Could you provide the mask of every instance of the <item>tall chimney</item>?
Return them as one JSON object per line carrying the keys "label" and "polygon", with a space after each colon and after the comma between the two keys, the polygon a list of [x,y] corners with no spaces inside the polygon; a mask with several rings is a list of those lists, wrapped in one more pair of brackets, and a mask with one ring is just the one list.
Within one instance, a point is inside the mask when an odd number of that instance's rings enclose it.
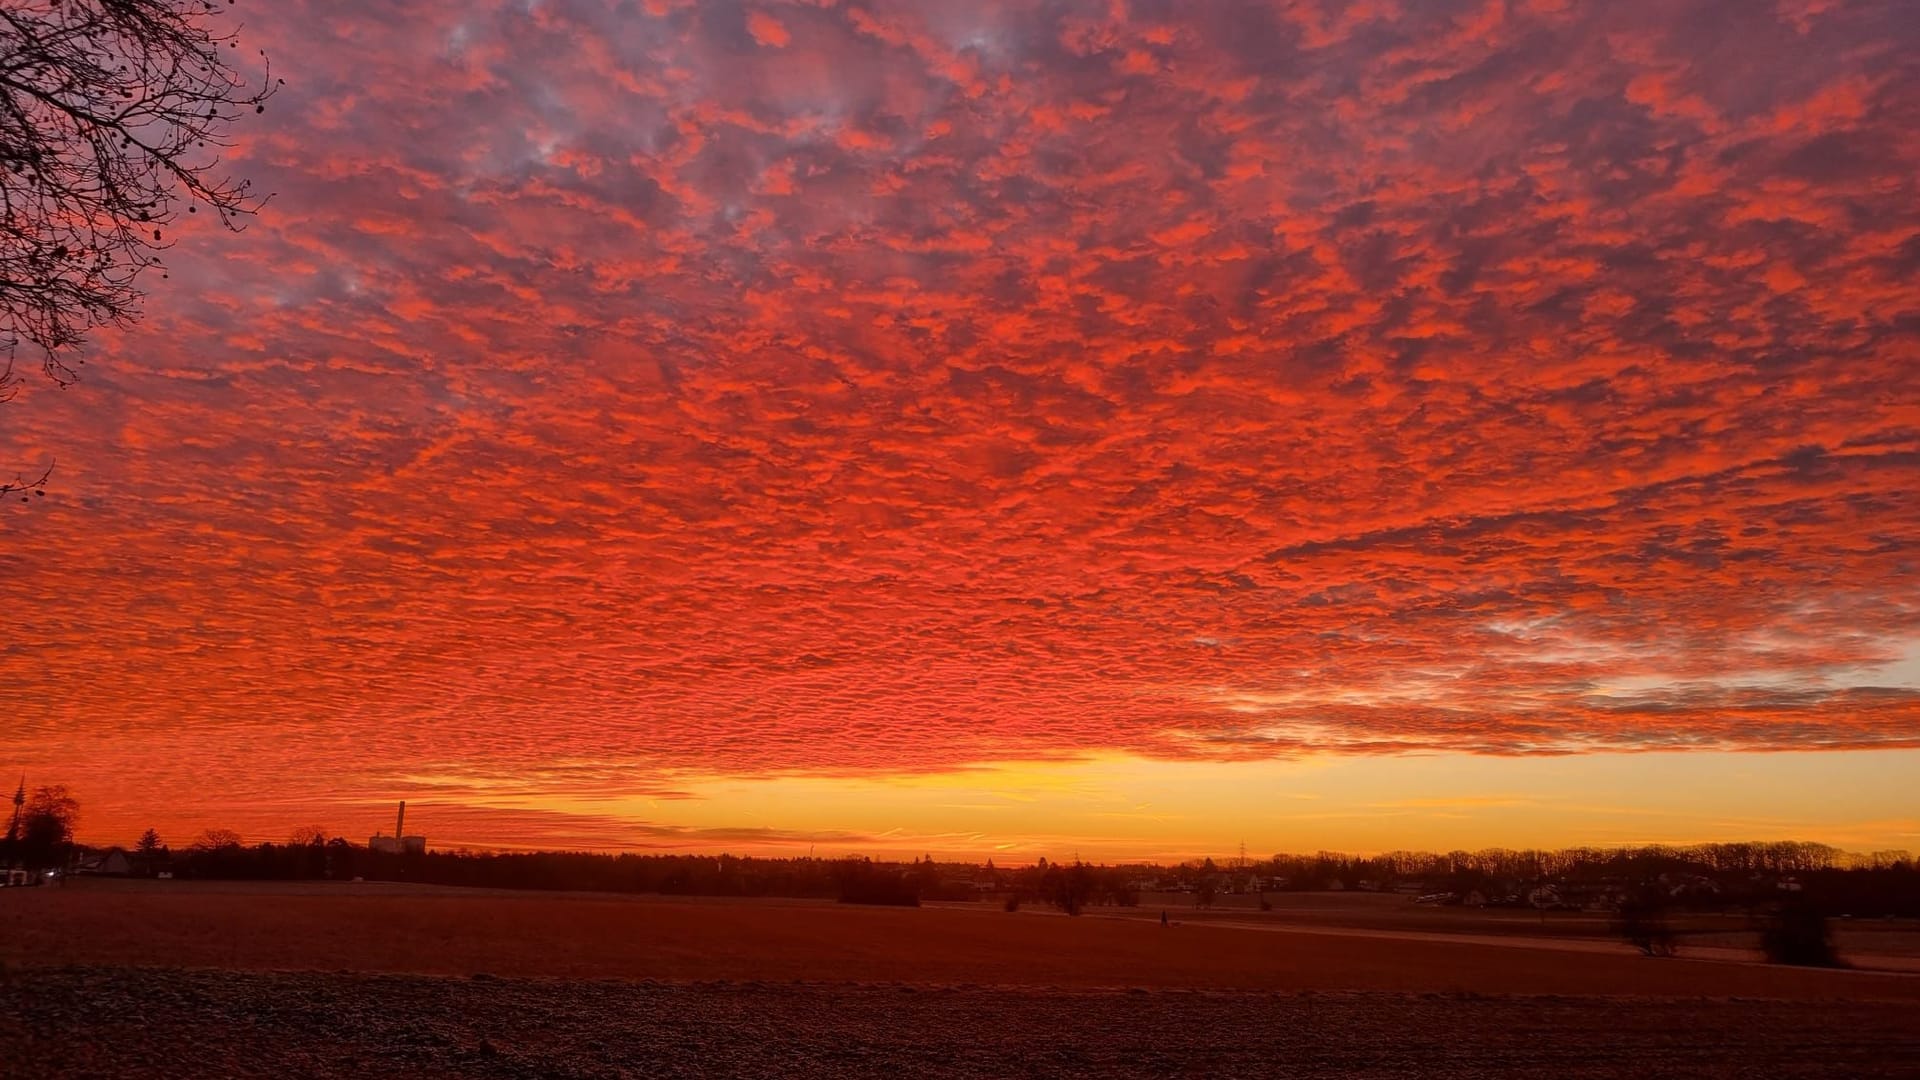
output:
{"label": "tall chimney", "polygon": [[398,816],[396,824],[396,839],[404,835],[404,822],[406,803],[403,799],[399,804]]}

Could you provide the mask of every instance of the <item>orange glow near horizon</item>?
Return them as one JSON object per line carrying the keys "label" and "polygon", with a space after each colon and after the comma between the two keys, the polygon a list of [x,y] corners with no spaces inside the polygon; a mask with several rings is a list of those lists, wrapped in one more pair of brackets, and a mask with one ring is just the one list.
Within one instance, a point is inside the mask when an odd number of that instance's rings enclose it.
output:
{"label": "orange glow near horizon", "polygon": [[138,326],[95,336],[79,387],[34,386],[0,410],[0,465],[57,464],[51,496],[0,516],[0,780],[68,784],[83,801],[83,840],[228,827],[268,840],[311,822],[360,839],[409,798],[434,843],[632,849],[1182,857],[1213,852],[1801,838],[1853,848],[1917,847],[1920,663],[1920,32],[1881,0],[1683,0],[1655,5],[1556,0],[884,3],[290,2],[251,6],[248,33],[290,83],[227,159],[277,198],[242,236],[186,228]]}

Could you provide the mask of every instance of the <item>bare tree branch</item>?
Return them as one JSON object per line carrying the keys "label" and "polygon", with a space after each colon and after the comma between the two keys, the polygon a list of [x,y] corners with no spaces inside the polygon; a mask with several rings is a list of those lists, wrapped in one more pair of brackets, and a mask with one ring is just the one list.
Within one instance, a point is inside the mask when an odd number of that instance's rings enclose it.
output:
{"label": "bare tree branch", "polygon": [[[265,201],[246,181],[221,172],[219,153],[235,120],[262,111],[280,84],[267,73],[256,86],[231,61],[239,31],[216,28],[228,5],[212,0],[6,0],[0,7],[0,365],[0,403],[17,393],[12,363],[23,344],[37,351],[43,372],[63,387],[76,380],[72,350],[94,326],[127,324],[139,311],[138,277],[161,263],[167,231],[180,213],[210,208],[224,227],[238,231]],[[42,489],[44,478],[0,483],[0,496]]]}

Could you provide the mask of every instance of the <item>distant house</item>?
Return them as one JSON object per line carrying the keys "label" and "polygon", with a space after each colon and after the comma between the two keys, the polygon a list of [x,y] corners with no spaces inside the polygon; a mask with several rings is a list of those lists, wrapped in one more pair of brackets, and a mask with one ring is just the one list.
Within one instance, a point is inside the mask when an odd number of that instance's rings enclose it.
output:
{"label": "distant house", "polygon": [[1697,874],[1661,874],[1657,880],[1670,897],[1681,901],[1698,900],[1710,900],[1723,894],[1722,886],[1711,878]]}
{"label": "distant house", "polygon": [[132,861],[124,849],[116,846],[105,851],[83,859],[74,867],[74,874],[123,877],[132,875],[134,868]]}

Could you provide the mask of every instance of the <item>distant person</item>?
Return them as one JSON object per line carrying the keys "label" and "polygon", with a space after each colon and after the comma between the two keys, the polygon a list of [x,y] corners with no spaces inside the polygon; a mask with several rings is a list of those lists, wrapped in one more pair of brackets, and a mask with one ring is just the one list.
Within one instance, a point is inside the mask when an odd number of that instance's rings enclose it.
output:
{"label": "distant person", "polygon": [[1168,914],[1163,908],[1160,918],[1161,925],[1165,927],[1169,925]]}

